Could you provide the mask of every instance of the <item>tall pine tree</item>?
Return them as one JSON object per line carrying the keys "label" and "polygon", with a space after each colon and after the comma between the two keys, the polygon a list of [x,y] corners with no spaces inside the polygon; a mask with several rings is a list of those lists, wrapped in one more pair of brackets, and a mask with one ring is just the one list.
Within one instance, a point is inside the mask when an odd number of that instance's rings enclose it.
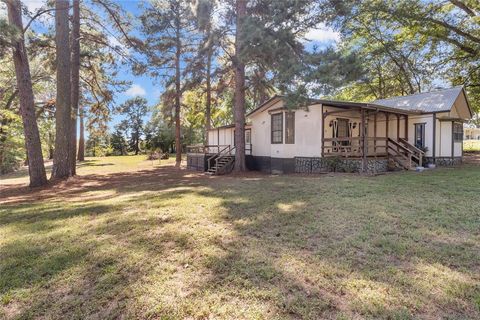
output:
{"label": "tall pine tree", "polygon": [[142,31],[145,36],[145,44],[142,49],[148,60],[147,64],[143,66],[142,71],[146,68],[152,76],[163,79],[166,89],[166,93],[162,98],[164,104],[173,106],[175,122],[175,133],[176,167],[180,167],[182,150],[181,133],[181,100],[186,84],[185,77],[188,72],[193,53],[197,48],[196,44],[198,35],[195,35],[195,21],[192,9],[188,1],[180,0],[161,0],[152,2],[144,11],[140,17],[142,25]]}
{"label": "tall pine tree", "polygon": [[55,147],[52,171],[52,178],[56,179],[69,177],[71,173],[70,151],[71,133],[70,129],[72,121],[71,112],[71,79],[69,29],[69,0],[56,0],[55,7],[56,41],[56,86],[57,90],[56,97],[56,128]]}
{"label": "tall pine tree", "polygon": [[7,0],[9,24],[15,27],[17,31],[20,35],[14,38],[12,42],[13,48],[13,61],[14,61],[20,107],[25,136],[25,143],[27,151],[27,158],[29,167],[30,185],[32,187],[44,185],[47,181],[42,152],[40,138],[34,110],[34,98],[28,56],[25,48],[25,44],[23,36],[23,29],[21,9],[21,2],[18,0]]}

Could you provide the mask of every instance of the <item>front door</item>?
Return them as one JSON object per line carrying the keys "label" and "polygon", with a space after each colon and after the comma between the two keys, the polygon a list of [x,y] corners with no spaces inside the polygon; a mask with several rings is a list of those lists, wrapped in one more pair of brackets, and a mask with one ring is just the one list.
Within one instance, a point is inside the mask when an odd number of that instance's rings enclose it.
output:
{"label": "front door", "polygon": [[[336,121],[336,125],[333,128],[333,137],[336,138],[349,138],[350,136],[349,123],[349,119],[338,118]],[[349,141],[341,141],[337,144],[342,145],[349,145]]]}

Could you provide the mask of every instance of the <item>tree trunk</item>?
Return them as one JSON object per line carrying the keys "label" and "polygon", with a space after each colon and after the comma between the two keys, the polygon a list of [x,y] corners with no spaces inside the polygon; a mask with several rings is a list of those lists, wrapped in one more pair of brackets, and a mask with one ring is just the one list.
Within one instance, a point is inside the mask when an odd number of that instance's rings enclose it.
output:
{"label": "tree trunk", "polygon": [[[44,165],[40,138],[34,110],[34,100],[31,77],[28,59],[23,37],[15,42],[13,49],[13,57],[17,82],[17,86],[19,91],[20,111],[23,123],[29,171],[30,182],[30,186],[33,187],[44,185],[47,183],[47,179]],[[19,0],[9,0],[7,2],[9,23],[17,28],[21,32],[23,28],[21,10],[21,4]]]}
{"label": "tree trunk", "polygon": [[52,173],[52,178],[66,178],[71,175],[70,148],[70,139],[71,133],[70,129],[71,125],[71,84],[70,79],[71,75],[70,68],[69,27],[69,0],[56,0],[55,6],[56,8],[55,14],[56,30],[56,63],[57,67],[56,76],[56,85],[57,89],[56,96],[56,111],[55,115],[56,121],[56,134],[54,155]]}
{"label": "tree trunk", "polygon": [[206,121],[205,144],[208,144],[208,135],[211,128],[211,69],[212,57],[213,53],[212,52],[212,48],[211,29],[209,24],[207,31],[209,39],[208,48],[207,58],[206,75],[206,93],[207,97],[206,106]]}
{"label": "tree trunk", "polygon": [[84,112],[83,107],[79,107],[79,136],[78,147],[77,160],[80,161],[84,161],[85,159],[85,147],[84,126]]}
{"label": "tree trunk", "polygon": [[243,24],[246,14],[247,0],[236,0],[236,24],[235,47],[234,65],[235,69],[235,81],[234,104],[235,137],[235,161],[234,172],[241,172],[246,171],[245,158],[245,64],[242,60],[241,53],[244,45],[243,41]]}
{"label": "tree trunk", "polygon": [[137,131],[135,134],[135,155],[138,155],[140,150],[139,149],[139,137],[140,133]]}
{"label": "tree trunk", "polygon": [[79,80],[80,58],[80,0],[73,0],[73,17],[72,22],[71,45],[71,106],[72,110],[71,115],[71,126],[70,130],[71,134],[70,141],[70,165],[71,175],[76,175],[76,163],[77,141],[77,121],[79,98]]}
{"label": "tree trunk", "polygon": [[181,145],[181,131],[180,114],[181,82],[181,71],[180,67],[181,49],[181,44],[180,21],[179,12],[177,9],[175,22],[176,30],[176,46],[175,67],[176,71],[175,82],[175,140],[176,156],[176,160],[175,167],[180,167],[181,161],[182,150]]}
{"label": "tree trunk", "polygon": [[49,160],[51,160],[53,159],[54,151],[54,135],[51,130],[49,130],[48,135],[48,142],[49,156]]}

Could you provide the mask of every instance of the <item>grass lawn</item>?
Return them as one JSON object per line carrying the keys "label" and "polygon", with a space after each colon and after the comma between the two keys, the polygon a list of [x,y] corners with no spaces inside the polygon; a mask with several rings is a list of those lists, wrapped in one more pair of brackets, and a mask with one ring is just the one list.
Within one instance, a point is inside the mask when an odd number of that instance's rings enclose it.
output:
{"label": "grass lawn", "polygon": [[139,318],[144,319],[320,319],[382,318],[395,319],[480,319],[480,166],[467,165],[454,169],[438,169],[421,173],[408,172],[369,177],[355,175],[273,176],[251,173],[241,176],[210,177],[172,167],[170,160],[160,165],[156,162],[144,161],[144,157],[111,157],[91,160],[80,166],[78,177],[47,188],[29,191],[21,174],[0,177],[0,318],[83,319]]}
{"label": "grass lawn", "polygon": [[463,143],[463,148],[465,152],[480,152],[480,140],[465,140]]}

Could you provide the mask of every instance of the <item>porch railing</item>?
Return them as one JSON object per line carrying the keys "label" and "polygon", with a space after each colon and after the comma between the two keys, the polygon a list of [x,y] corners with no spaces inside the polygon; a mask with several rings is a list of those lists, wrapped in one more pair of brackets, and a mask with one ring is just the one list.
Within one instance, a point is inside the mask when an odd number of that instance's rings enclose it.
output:
{"label": "porch railing", "polygon": [[[365,137],[364,140],[366,144],[364,149],[362,138],[358,137],[352,137],[350,138],[325,138],[324,140],[323,149],[325,157],[343,157],[347,158],[352,157],[387,157],[392,158],[406,168],[410,168],[415,164],[422,165],[425,154],[423,151],[409,143],[406,139],[401,138],[397,140],[384,137]],[[365,154],[361,151],[365,149]]]}
{"label": "porch railing", "polygon": [[[325,138],[323,146],[324,156],[355,157],[359,157],[363,156],[362,150],[363,142],[360,137],[349,137],[345,138]],[[386,156],[388,148],[387,145],[387,138],[379,137],[376,138],[370,137],[365,138],[367,156]]]}

